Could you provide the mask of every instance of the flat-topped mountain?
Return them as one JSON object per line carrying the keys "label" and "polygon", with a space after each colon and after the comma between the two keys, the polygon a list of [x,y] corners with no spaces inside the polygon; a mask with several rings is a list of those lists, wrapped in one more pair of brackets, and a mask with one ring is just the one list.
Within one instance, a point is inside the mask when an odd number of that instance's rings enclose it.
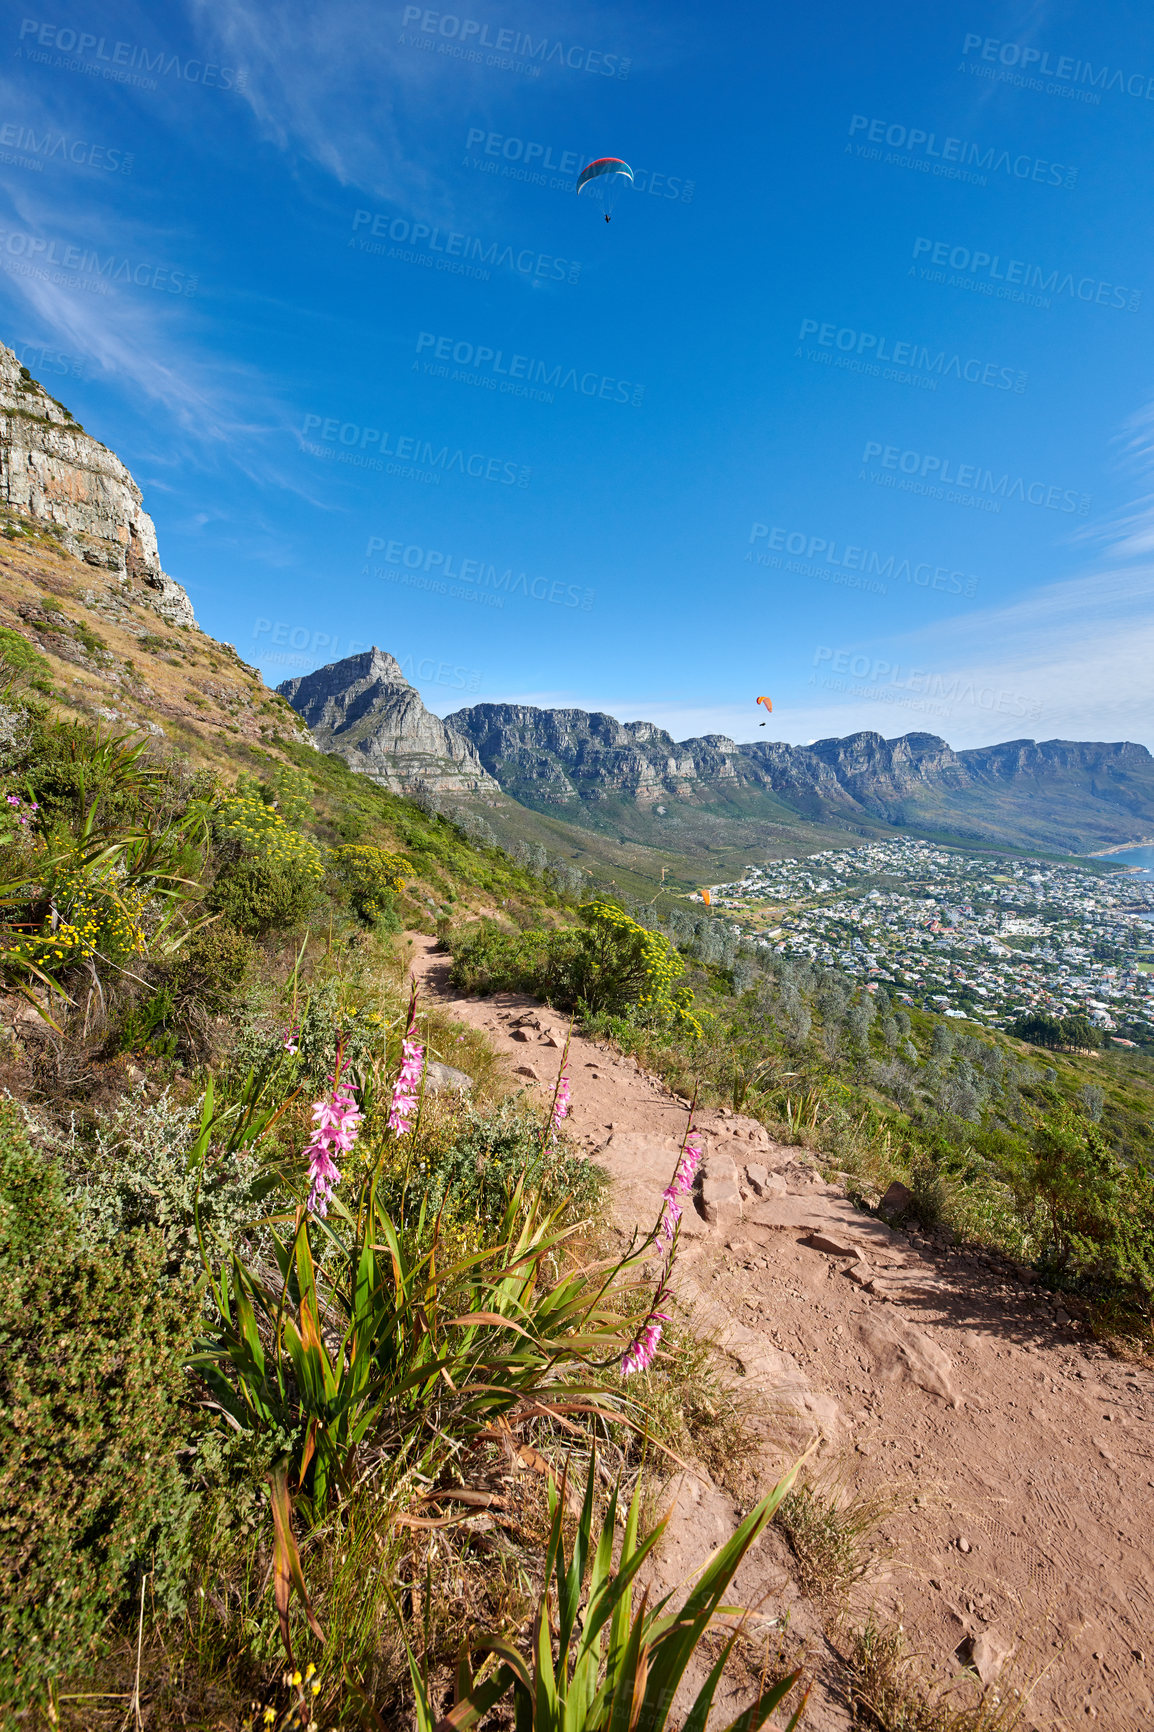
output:
{"label": "flat-topped mountain", "polygon": [[1154,758],[1138,744],[1021,740],[956,752],[940,737],[916,732],[889,741],[869,730],[803,747],[768,741],[740,744],[714,734],[679,742],[649,722],[621,722],[600,712],[482,703],[451,714],[445,724],[474,743],[482,763],[505,791],[529,806],[597,826],[601,808],[626,802],[650,818],[651,839],[686,806],[780,821],[783,813],[862,831],[891,826],[1005,844],[1077,852],[1117,846],[1154,833]]}
{"label": "flat-topped mountain", "polygon": [[420,791],[473,794],[495,786],[471,743],[426,709],[417,691],[409,684],[394,656],[375,648],[323,667],[310,674],[285,681],[276,689],[305,720],[319,749],[338,754],[356,771],[398,794]]}

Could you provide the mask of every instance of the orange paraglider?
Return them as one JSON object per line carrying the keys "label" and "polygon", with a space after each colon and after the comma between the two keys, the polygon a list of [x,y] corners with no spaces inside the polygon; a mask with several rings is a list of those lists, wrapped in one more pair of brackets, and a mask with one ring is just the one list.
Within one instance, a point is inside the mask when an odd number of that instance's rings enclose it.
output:
{"label": "orange paraglider", "polygon": [[711,905],[711,893],[709,889],[703,889],[701,893],[703,902],[707,907]]}
{"label": "orange paraglider", "polygon": [[[768,696],[762,695],[757,697],[756,704],[764,705],[768,713],[772,713],[772,701]],[[763,722],[759,725],[764,727],[767,723]]]}

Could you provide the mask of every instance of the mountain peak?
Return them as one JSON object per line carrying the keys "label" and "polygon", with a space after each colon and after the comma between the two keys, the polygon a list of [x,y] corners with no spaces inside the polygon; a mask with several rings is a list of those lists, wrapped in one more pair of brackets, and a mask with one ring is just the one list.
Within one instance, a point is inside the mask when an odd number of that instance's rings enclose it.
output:
{"label": "mountain peak", "polygon": [[305,720],[319,749],[341,755],[351,768],[399,794],[423,791],[468,794],[495,787],[471,742],[426,710],[418,693],[407,681],[396,658],[376,646],[280,684],[277,690]]}

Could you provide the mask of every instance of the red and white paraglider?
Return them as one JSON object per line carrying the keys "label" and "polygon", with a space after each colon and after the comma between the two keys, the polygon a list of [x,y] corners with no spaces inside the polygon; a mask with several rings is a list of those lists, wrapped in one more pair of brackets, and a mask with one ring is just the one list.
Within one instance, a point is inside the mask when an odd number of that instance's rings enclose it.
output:
{"label": "red and white paraglider", "polygon": [[609,222],[620,193],[626,184],[633,184],[633,174],[629,165],[619,158],[606,157],[590,161],[582,170],[577,181],[577,192],[600,204],[604,210],[605,222]]}

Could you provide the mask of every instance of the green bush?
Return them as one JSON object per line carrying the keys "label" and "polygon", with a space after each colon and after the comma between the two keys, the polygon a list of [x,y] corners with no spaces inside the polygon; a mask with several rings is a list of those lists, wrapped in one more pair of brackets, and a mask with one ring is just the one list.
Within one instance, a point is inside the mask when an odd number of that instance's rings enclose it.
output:
{"label": "green bush", "polygon": [[235,995],[239,992],[256,960],[257,952],[250,939],[234,925],[223,918],[194,932],[176,955],[166,972],[166,979],[176,1003],[194,1001],[213,1014],[222,1014],[230,1008]]}
{"label": "green bush", "polygon": [[1105,1132],[1095,1123],[1068,1107],[1037,1122],[1029,1154],[1023,1159],[1017,1178],[1019,1207],[1041,1244],[1041,1263],[1056,1274],[1099,1291],[1106,1289],[1125,1294],[1149,1322],[1154,1309],[1154,1177],[1144,1165],[1126,1166],[1118,1159]]}
{"label": "green bush", "polygon": [[[124,1098],[112,1112],[98,1114],[93,1142],[83,1150],[84,1169],[73,1197],[86,1242],[114,1246],[136,1228],[156,1228],[163,1241],[163,1271],[168,1280],[181,1277],[193,1284],[202,1273],[201,1244],[215,1267],[235,1245],[267,1239],[252,1227],[261,1211],[252,1191],[260,1168],[255,1156],[241,1152],[226,1156],[211,1149],[202,1169],[188,1159],[201,1122],[202,1101],[179,1105],[167,1091],[151,1103],[138,1094]],[[68,1165],[78,1165],[75,1150]]]}
{"label": "green bush", "polygon": [[[421,1153],[408,1182],[431,1216],[444,1207],[446,1220],[499,1222],[519,1181],[527,1192],[539,1187],[546,1210],[565,1204],[568,1215],[578,1219],[591,1213],[603,1185],[599,1168],[561,1146],[541,1154],[541,1119],[527,1114],[509,1097],[493,1111],[467,1107],[453,1125],[451,1146]],[[405,1185],[403,1168],[392,1174],[383,1173],[379,1182],[383,1199],[394,1212],[400,1211]]]}
{"label": "green bush", "polygon": [[27,1706],[47,1678],[102,1646],[112,1616],[148,1572],[159,1606],[177,1609],[194,1500],[181,1475],[177,1452],[187,1443],[182,1361],[191,1348],[190,1321],[196,1312],[188,1291],[162,1285],[163,1247],[159,1234],[133,1233],[114,1250],[91,1253],[80,1244],[53,1165],[31,1150],[9,1107],[0,1114],[0,1546],[6,1563],[0,1582],[0,1703]]}
{"label": "green bush", "polygon": [[349,904],[360,918],[372,924],[395,913],[395,893],[404,889],[406,877],[414,872],[411,864],[401,856],[373,846],[345,845],[333,850],[331,857],[331,873]]}
{"label": "green bush", "polygon": [[693,993],[673,987],[684,971],[684,963],[668,939],[640,925],[613,903],[595,900],[580,909],[581,926],[550,932],[509,933],[492,921],[483,921],[451,939],[453,983],[467,991],[486,993],[505,990],[530,992],[565,1009],[580,1008],[587,1016],[632,1014],[650,1022],[673,1021],[692,1035],[700,1035],[700,1025],[689,1010]]}
{"label": "green bush", "polygon": [[7,628],[0,628],[0,677],[6,676],[8,680],[26,681],[41,691],[50,689],[51,665],[23,634]]}
{"label": "green bush", "polygon": [[257,937],[276,929],[297,929],[317,903],[318,892],[316,879],[306,867],[296,861],[273,857],[244,858],[229,865],[216,880],[207,899],[210,908],[220,913],[241,932]]}
{"label": "green bush", "polygon": [[206,902],[242,933],[259,936],[274,929],[297,929],[316,904],[325,867],[321,850],[257,798],[245,795],[222,800],[213,814],[214,837],[222,864]]}

